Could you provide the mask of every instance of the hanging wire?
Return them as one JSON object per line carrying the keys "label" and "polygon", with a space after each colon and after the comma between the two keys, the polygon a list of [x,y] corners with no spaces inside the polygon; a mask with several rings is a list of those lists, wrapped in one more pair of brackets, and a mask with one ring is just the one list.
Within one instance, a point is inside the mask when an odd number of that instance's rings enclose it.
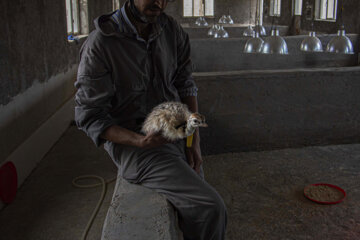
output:
{"label": "hanging wire", "polygon": [[[343,11],[344,9],[343,4],[343,0],[339,0],[341,1],[340,7],[339,11],[340,9],[339,15],[340,29],[344,30],[343,15]],[[327,37],[332,35],[332,33],[317,33],[317,36],[322,37]],[[312,19],[313,23],[315,18],[314,14],[313,13]],[[315,24],[313,24],[312,27],[312,32],[313,30],[313,28]]]}
{"label": "hanging wire", "polygon": [[250,0],[250,4],[249,15],[249,25],[251,25],[251,16],[252,18],[251,11],[251,4],[252,0]]}
{"label": "hanging wire", "polygon": [[341,1],[340,16],[340,20],[341,26],[340,27],[343,31],[344,29],[343,14],[344,7],[343,6],[343,0],[339,0]]}
{"label": "hanging wire", "polygon": [[258,13],[259,15],[258,10],[259,0],[257,0],[256,5],[256,14],[255,12],[256,15],[255,26],[258,25],[259,25],[259,20]]}

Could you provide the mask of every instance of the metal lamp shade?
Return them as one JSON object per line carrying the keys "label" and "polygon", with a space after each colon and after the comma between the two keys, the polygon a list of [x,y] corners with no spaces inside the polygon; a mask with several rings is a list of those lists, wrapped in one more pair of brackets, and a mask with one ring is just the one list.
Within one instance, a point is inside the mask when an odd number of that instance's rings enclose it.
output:
{"label": "metal lamp shade", "polygon": [[252,27],[250,25],[244,30],[243,35],[244,36],[253,36],[254,32],[255,33]]}
{"label": "metal lamp shade", "polygon": [[212,25],[212,26],[208,31],[207,35],[210,36],[214,36],[218,29],[218,26],[215,24]]}
{"label": "metal lamp shade", "polygon": [[228,32],[222,27],[224,26],[220,26],[218,30],[214,35],[214,38],[228,38],[229,36]]}
{"label": "metal lamp shade", "polygon": [[337,53],[350,54],[354,54],[353,50],[353,46],[351,41],[345,34],[345,30],[338,30],[338,35],[331,39],[329,43],[327,45],[326,51],[329,52]]}
{"label": "metal lamp shade", "polygon": [[316,37],[316,33],[314,32],[310,32],[308,37],[305,38],[302,42],[300,48],[301,51],[310,52],[323,52],[322,44],[319,38]]}
{"label": "metal lamp shade", "polygon": [[230,15],[228,15],[227,18],[227,23],[230,24],[234,24],[234,22]]}
{"label": "metal lamp shade", "polygon": [[196,19],[195,24],[195,25],[199,26],[200,24],[200,17]]}
{"label": "metal lamp shade", "polygon": [[254,33],[252,38],[251,38],[246,42],[244,50],[245,53],[261,53],[264,41],[259,37],[259,33]]}
{"label": "metal lamp shade", "polygon": [[204,17],[199,17],[195,22],[196,25],[199,26],[208,26],[208,24],[205,19]]}
{"label": "metal lamp shade", "polygon": [[286,43],[284,39],[280,36],[279,35],[279,31],[280,30],[276,29],[271,31],[271,36],[265,38],[262,50],[262,53],[267,54],[288,54],[288,48]]}
{"label": "metal lamp shade", "polygon": [[255,28],[255,32],[257,32],[261,35],[259,36],[266,36],[266,30],[264,26],[260,25],[256,25]]}
{"label": "metal lamp shade", "polygon": [[219,19],[219,23],[222,24],[227,24],[227,17],[228,16],[224,15]]}

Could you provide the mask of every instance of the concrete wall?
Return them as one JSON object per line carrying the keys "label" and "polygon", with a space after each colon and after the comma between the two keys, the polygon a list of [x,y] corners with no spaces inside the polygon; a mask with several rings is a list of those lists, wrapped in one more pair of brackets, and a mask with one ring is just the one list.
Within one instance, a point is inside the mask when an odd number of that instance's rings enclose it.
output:
{"label": "concrete wall", "polygon": [[[256,0],[240,0],[214,0],[214,17],[207,17],[208,23],[213,23],[215,18],[217,22],[221,16],[225,14],[230,14],[232,16],[235,23],[248,24],[249,20],[253,25],[255,22],[255,16]],[[170,15],[176,19],[179,23],[186,24],[194,25],[196,17],[183,17],[183,0],[177,0],[169,3],[166,9],[166,13]],[[126,0],[120,0],[120,5],[122,6]],[[252,15],[250,19],[250,3],[251,5]]]}
{"label": "concrete wall", "polygon": [[112,0],[87,0],[88,2],[89,22],[89,27],[90,31],[94,30],[95,26],[94,25],[94,19],[101,15],[112,12],[113,10]]}
{"label": "concrete wall", "polygon": [[[210,27],[201,27],[189,26],[183,25],[184,30],[186,31],[191,39],[206,38],[214,38],[207,35],[209,28]],[[244,30],[249,26],[239,26],[238,24],[234,25],[225,25],[224,28],[228,33],[229,34],[229,38],[243,38],[243,34]],[[279,29],[279,35],[284,36],[288,35],[288,26],[277,26],[278,31]],[[271,34],[271,26],[267,25],[269,26],[264,26],[267,34]]]}
{"label": "concrete wall", "polygon": [[1,32],[0,39],[1,47],[6,54],[1,55],[3,64],[1,70],[0,104],[5,105],[9,103],[13,97],[23,92],[36,82],[42,83],[54,75],[68,71],[76,61],[78,46],[68,43],[66,38],[67,32],[66,28],[65,1],[47,1],[31,0],[27,1],[16,0],[12,1],[1,1],[0,10],[0,16],[2,17]]}
{"label": "concrete wall", "polygon": [[[235,23],[245,24],[249,24],[250,14],[250,0],[214,0],[214,15],[217,22],[221,16],[225,14],[230,14],[232,17]],[[168,4],[166,11],[168,14],[174,17],[181,23],[188,23],[193,24],[196,18],[183,18],[183,0],[178,0]],[[254,24],[255,20],[255,14],[256,0],[251,0],[251,6],[252,12],[251,23]],[[213,18],[207,18],[208,23],[213,23]]]}
{"label": "concrete wall", "polygon": [[[67,34],[65,1],[15,0],[13,1],[0,1],[0,19],[3,24],[0,25],[0,39],[0,79],[0,110],[1,114],[0,121],[0,135],[5,136],[0,139],[0,163],[23,141],[29,136],[72,96],[74,92],[73,83],[75,79],[76,69],[78,62],[78,54],[82,41],[78,44],[68,42]],[[89,7],[89,19],[106,12],[111,11],[111,0],[105,1],[99,1],[89,0]],[[93,29],[92,20],[89,29]]]}
{"label": "concrete wall", "polygon": [[309,145],[317,145],[351,143],[360,141],[360,74],[360,67],[350,67],[348,68],[311,69],[288,70],[246,71],[227,73],[198,73],[194,74],[199,91],[199,111],[205,115],[209,127],[201,130],[201,136],[202,150],[204,154],[214,154],[228,152],[259,150],[264,150],[278,148],[299,147]]}
{"label": "concrete wall", "polygon": [[[46,2],[42,1],[24,1],[1,1],[0,9],[1,23],[1,32],[6,34],[0,34],[0,44],[2,51],[6,53],[0,55],[1,60],[0,103],[1,119],[0,132],[1,137],[0,152],[0,158],[1,162],[23,141],[33,132],[67,99],[73,94],[70,78],[74,79],[74,72],[72,68],[76,65],[79,46],[68,43],[67,38],[65,7],[65,1]],[[51,77],[66,75],[68,79],[58,77],[50,84],[59,86],[59,91],[50,86],[51,92],[44,92],[45,86]]]}
{"label": "concrete wall", "polygon": [[[17,169],[19,186],[22,183],[38,162],[57,140],[68,126],[72,118],[74,110],[73,97],[75,90],[73,85],[76,77],[78,62],[78,52],[85,38],[81,39],[78,43],[67,41],[67,30],[65,1],[21,0],[0,1],[0,65],[0,166],[7,161],[13,162]],[[88,18],[92,19],[100,14],[111,11],[111,0],[103,1],[89,0],[89,11]],[[89,29],[93,29],[92,20]],[[0,210],[2,205],[0,200]]]}
{"label": "concrete wall", "polygon": [[269,15],[270,11],[270,0],[264,0],[263,17],[263,21],[264,25],[268,24],[269,25],[273,25],[271,24],[278,25],[290,25],[290,21],[288,21],[292,19],[292,0],[282,0],[281,3],[281,16],[279,17],[273,17]]}
{"label": "concrete wall", "polygon": [[[241,70],[266,69],[285,69],[311,67],[330,67],[353,66],[358,65],[358,54],[346,55],[347,54],[319,53],[305,53],[300,50],[300,45],[305,36],[288,36],[284,38],[287,43],[289,51],[289,55],[261,54],[249,54],[243,53],[244,46],[248,38],[218,39],[191,39],[192,57],[196,72],[232,71]],[[358,53],[358,35],[350,34],[349,36],[354,46],[354,51]],[[325,36],[319,36],[325,49],[326,45],[334,35],[327,35]]]}
{"label": "concrete wall", "polygon": [[[345,28],[348,33],[360,33],[360,23],[358,20],[358,14],[360,10],[360,2],[357,0],[338,0],[337,18],[337,22],[318,21],[314,21],[314,30],[320,32],[334,33],[338,30],[342,23],[344,23]],[[311,30],[311,21],[304,18],[302,18],[301,25],[302,29]],[[309,4],[314,7],[314,0],[309,0]],[[340,10],[343,4],[343,12]],[[303,3],[306,4],[306,2]]]}
{"label": "concrete wall", "polygon": [[[314,30],[318,32],[329,33],[336,33],[339,28],[343,22],[348,33],[360,33],[360,23],[358,20],[358,14],[360,10],[360,2],[357,0],[338,0],[337,18],[336,22],[322,21],[314,21]],[[281,13],[280,17],[274,17],[269,16],[269,0],[264,0],[264,24],[270,24],[274,21],[275,24],[286,25],[290,26],[294,24],[294,20],[290,10],[292,9],[292,1],[288,0],[282,0]],[[309,31],[313,28],[311,26],[312,20],[306,19],[305,14],[305,6],[310,5],[314,11],[315,0],[303,0],[303,15],[300,20],[301,24],[301,29],[304,31]],[[341,15],[341,5],[344,9]]]}
{"label": "concrete wall", "polygon": [[[248,24],[250,17],[250,3],[252,11],[251,24],[255,24],[255,16],[256,0],[215,0],[214,11],[216,22],[224,14],[230,13],[233,18],[235,23],[242,24]],[[270,0],[264,0],[263,17],[263,25],[281,25],[288,26],[290,29],[294,23],[292,12],[292,0],[282,0],[281,7],[281,17],[273,17],[269,16],[269,10]],[[357,0],[339,0],[338,9],[339,14],[342,1],[344,6],[343,21],[348,33],[360,33],[360,21],[357,21],[358,17],[358,13],[360,10],[360,2]],[[183,24],[190,24],[190,26],[194,26],[195,18],[183,18],[183,0],[177,0],[176,1],[168,4],[166,12]],[[315,21],[314,28],[316,32],[332,33],[336,33],[341,23],[341,16],[339,16],[336,22]],[[311,30],[311,21],[305,19],[305,17],[301,17],[301,28],[303,31],[307,31]],[[308,1],[310,5],[314,5],[315,0],[307,0],[303,0],[303,5],[304,7],[307,1]],[[213,23],[215,19],[208,17],[210,18],[206,18],[209,24]],[[126,0],[120,0],[122,5]],[[302,8],[304,12],[305,7]]]}

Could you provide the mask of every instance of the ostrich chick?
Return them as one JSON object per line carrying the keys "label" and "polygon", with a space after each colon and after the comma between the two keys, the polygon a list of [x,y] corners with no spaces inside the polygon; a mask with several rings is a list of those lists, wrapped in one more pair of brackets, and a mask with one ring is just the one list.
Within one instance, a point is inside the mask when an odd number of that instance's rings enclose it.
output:
{"label": "ostrich chick", "polygon": [[209,126],[205,122],[205,117],[198,113],[191,113],[186,105],[179,102],[165,102],[155,107],[145,120],[142,127],[142,132],[145,134],[161,132],[162,136],[171,141],[185,138],[193,134],[197,127],[205,127]]}

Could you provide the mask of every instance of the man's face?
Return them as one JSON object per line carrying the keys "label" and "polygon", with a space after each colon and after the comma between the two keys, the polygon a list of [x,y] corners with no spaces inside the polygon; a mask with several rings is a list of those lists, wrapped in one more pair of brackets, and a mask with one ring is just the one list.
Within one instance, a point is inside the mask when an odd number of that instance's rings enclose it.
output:
{"label": "man's face", "polygon": [[150,22],[155,22],[157,18],[165,9],[167,5],[168,0],[134,0],[134,3],[139,12],[146,17],[149,21]]}

